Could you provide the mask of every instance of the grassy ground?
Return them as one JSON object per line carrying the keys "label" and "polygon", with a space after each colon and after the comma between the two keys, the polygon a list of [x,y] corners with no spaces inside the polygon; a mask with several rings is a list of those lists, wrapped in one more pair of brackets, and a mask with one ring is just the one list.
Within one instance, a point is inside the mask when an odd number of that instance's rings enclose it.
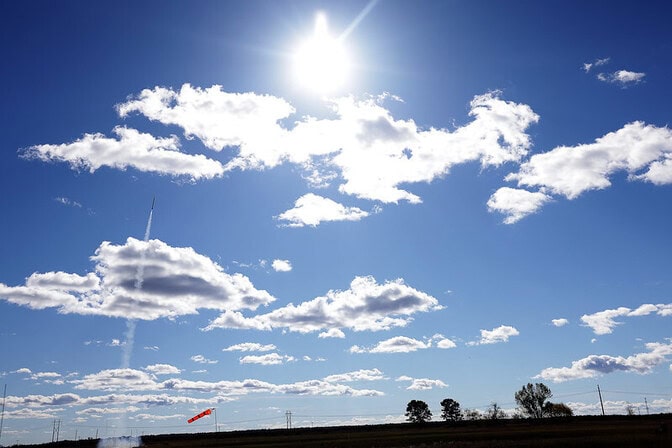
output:
{"label": "grassy ground", "polygon": [[[544,448],[606,448],[635,447],[672,448],[672,413],[663,415],[641,416],[576,417],[565,419],[478,421],[461,422],[454,424],[435,422],[422,425],[405,424],[318,428],[302,428],[287,430],[260,430],[210,433],[143,436],[142,447],[188,448],[201,447],[280,448],[300,447],[305,448],[430,448],[513,448],[539,447]],[[96,448],[98,440],[82,440],[78,441],[64,441],[33,446],[48,448]]]}

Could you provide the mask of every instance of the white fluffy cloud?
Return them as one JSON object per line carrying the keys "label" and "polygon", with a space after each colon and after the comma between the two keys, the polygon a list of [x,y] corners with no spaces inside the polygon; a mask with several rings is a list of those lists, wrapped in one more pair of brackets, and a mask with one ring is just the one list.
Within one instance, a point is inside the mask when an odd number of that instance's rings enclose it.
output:
{"label": "white fluffy cloud", "polygon": [[361,347],[356,345],[351,347],[349,351],[352,353],[405,353],[428,349],[434,346],[441,349],[449,349],[457,346],[452,340],[445,338],[442,334],[437,334],[423,341],[403,336],[399,336],[381,341],[371,348]]}
{"label": "white fluffy cloud", "polygon": [[292,270],[292,265],[289,260],[278,259],[274,259],[276,260],[273,260],[271,265],[273,269],[277,272],[288,272]]}
{"label": "white fluffy cloud", "polygon": [[382,371],[376,368],[372,369],[363,369],[356,371],[349,372],[341,374],[335,374],[325,377],[324,380],[331,383],[354,382],[361,381],[377,381],[386,379]]}
{"label": "white fluffy cloud", "polygon": [[502,325],[498,327],[491,330],[487,330],[481,329],[480,331],[481,335],[481,339],[478,341],[469,342],[468,345],[477,345],[494,344],[499,343],[508,342],[510,337],[519,335],[519,331],[515,328],[511,326]]}
{"label": "white fluffy cloud", "polygon": [[275,350],[276,346],[273,344],[268,344],[264,345],[257,343],[239,343],[241,344],[236,344],[223,349],[223,351],[227,351],[258,352],[263,352]]}
{"label": "white fluffy cloud", "polygon": [[165,375],[180,374],[181,370],[174,366],[167,364],[155,364],[146,366],[144,370],[152,374],[157,375]]}
{"label": "white fluffy cloud", "polygon": [[358,221],[370,214],[356,207],[347,207],[333,200],[312,193],[308,193],[296,200],[293,208],[286,211],[277,216],[277,220],[286,221],[285,226],[290,227],[317,226],[323,222],[338,221]]}
{"label": "white fluffy cloud", "polygon": [[187,176],[193,179],[208,179],[223,175],[224,167],[218,161],[210,159],[201,154],[187,154],[179,151],[179,140],[175,136],[160,138],[129,128],[119,126],[114,128],[113,133],[119,138],[109,138],[100,133],[86,134],[80,139],[70,143],[56,145],[52,144],[35,145],[25,150],[22,154],[23,158],[40,160],[46,162],[68,162],[73,169],[80,170],[84,169],[92,173],[104,166],[124,170],[129,167],[142,171],[178,176]]}
{"label": "white fluffy cloud", "polygon": [[659,185],[672,183],[672,130],[666,127],[658,127],[637,121],[625,125],[620,129],[598,138],[592,143],[573,146],[561,146],[547,152],[533,155],[529,160],[521,164],[519,171],[506,176],[506,181],[516,181],[519,187],[536,187],[540,189],[537,193],[520,193],[524,190],[501,189],[493,195],[488,203],[490,209],[507,214],[506,222],[512,223],[536,211],[549,200],[551,194],[563,196],[571,200],[576,198],[586,191],[608,188],[611,184],[610,177],[619,172],[626,172],[631,180],[647,181]]}
{"label": "white fluffy cloud", "polygon": [[303,333],[318,331],[326,331],[336,328],[347,328],[357,331],[378,331],[407,325],[412,315],[418,312],[428,312],[442,309],[437,299],[407,285],[400,279],[379,284],[371,276],[355,278],[350,285],[350,289],[343,291],[331,290],[324,296],[296,305],[291,304],[265,314],[261,314],[251,317],[245,317],[241,312],[227,311],[213,321],[204,329],[227,328],[269,330],[280,328]]}
{"label": "white fluffy cloud", "polygon": [[497,166],[509,161],[518,161],[528,150],[531,141],[525,131],[530,124],[538,121],[538,116],[527,106],[501,100],[498,91],[476,96],[470,104],[473,121],[452,132],[444,129],[420,129],[413,120],[397,120],[381,104],[385,96],[360,100],[348,97],[331,100],[331,107],[336,118],[321,119],[306,116],[289,129],[279,122],[296,112],[285,100],[267,95],[226,93],[218,85],[203,89],[184,84],[179,92],[159,87],[143,90],[138,97],[118,106],[121,117],[135,111],[161,123],[183,127],[187,139],[196,136],[209,148],[219,150],[227,146],[237,146],[238,152],[225,169],[271,168],[286,160],[310,169],[312,178],[321,177],[318,159],[326,157],[326,167],[336,167],[345,181],[339,188],[341,192],[363,198],[395,203],[401,200],[420,202],[419,196],[399,188],[401,184],[427,182],[446,174],[452,165],[479,160],[483,166]]}
{"label": "white fluffy cloud", "polygon": [[641,82],[646,74],[642,72],[636,72],[625,70],[619,70],[612,73],[599,73],[596,78],[601,81],[611,83],[618,84],[624,87]]}
{"label": "white fluffy cloud", "polygon": [[431,390],[435,388],[445,388],[449,386],[441,380],[424,378],[414,378],[407,376],[401,376],[395,380],[401,382],[410,381],[411,384],[405,389],[410,390]]}
{"label": "white fluffy cloud", "polygon": [[[507,162],[519,162],[532,145],[526,128],[540,119],[529,106],[501,100],[499,91],[475,96],[470,104],[470,121],[454,130],[421,127],[412,119],[398,119],[382,104],[389,95],[359,99],[347,97],[328,100],[331,117],[321,119],[305,116],[290,124],[289,119],[296,110],[283,98],[253,93],[227,93],[219,85],[201,89],[185,83],[179,90],[160,87],[146,90],[116,107],[121,118],[137,112],[153,121],[182,128],[186,139],[198,138],[207,149],[218,151],[229,148],[234,152],[226,166],[201,154],[187,154],[179,151],[179,139],[175,136],[160,138],[121,126],[113,129],[118,138],[108,138],[101,134],[88,134],[73,143],[58,145],[36,145],[23,152],[24,157],[47,161],[69,162],[73,168],[94,171],[103,166],[120,169],[131,167],[143,171],[189,177],[195,180],[218,177],[229,170],[268,169],[283,163],[292,163],[301,167],[311,186],[326,186],[338,179],[340,193],[385,203],[421,202],[421,197],[405,189],[415,184],[430,182],[447,174],[454,165],[477,161],[484,167],[499,166]],[[360,219],[369,213],[356,208],[351,208],[313,196],[302,196],[293,209],[278,216],[291,226],[316,225],[326,220]]]}
{"label": "white fluffy cloud", "polygon": [[70,381],[74,384],[75,389],[112,391],[130,391],[153,390],[158,388],[155,378],[152,374],[143,371],[127,368],[120,369],[110,369],[87,375],[82,378]]}
{"label": "white fluffy cloud", "polygon": [[143,90],[137,97],[116,106],[120,117],[125,117],[135,111],[153,120],[168,125],[176,125],[182,128],[187,139],[198,138],[208,148],[219,151],[228,146],[241,146],[239,160],[245,160],[244,166],[257,168],[261,164],[272,167],[278,164],[281,160],[278,143],[286,132],[277,122],[295,113],[293,107],[283,99],[271,96],[252,93],[229,93],[222,90],[221,86],[215,85],[204,89],[184,84],[179,91],[160,87]]}
{"label": "white fluffy cloud", "polygon": [[596,377],[600,375],[620,371],[641,374],[648,374],[657,366],[663,363],[672,353],[672,343],[647,343],[646,347],[649,352],[636,354],[628,357],[604,355],[591,355],[582,359],[572,362],[571,367],[551,368],[544,369],[536,378],[558,382]]}
{"label": "white fluffy cloud", "polygon": [[628,317],[645,316],[654,313],[660,316],[672,316],[672,304],[644,304],[633,310],[626,307],[621,307],[614,309],[605,310],[591,314],[584,315],[580,318],[584,324],[592,329],[595,334],[602,335],[612,333],[614,328],[622,323],[615,320],[619,317]]}
{"label": "white fluffy cloud", "polygon": [[541,192],[531,192],[526,190],[507,187],[501,187],[491,196],[487,203],[488,209],[493,212],[498,212],[506,215],[503,223],[510,224],[514,224],[524,217],[534,213],[540,209],[543,205],[551,200],[551,197]]}
{"label": "white fluffy cloud", "polygon": [[355,345],[350,348],[350,353],[407,353],[429,348],[430,344],[419,340],[403,336],[398,336],[380,342],[375,346],[371,348],[366,348]]}
{"label": "white fluffy cloud", "polygon": [[557,319],[552,319],[552,324],[556,327],[562,327],[568,324],[569,323],[568,319],[564,318],[559,318]]}
{"label": "white fluffy cloud", "polygon": [[342,330],[335,328],[331,328],[326,331],[322,332],[317,336],[320,338],[345,338],[345,334]]}
{"label": "white fluffy cloud", "polygon": [[[198,313],[198,309],[232,310],[255,309],[260,305],[266,305],[275,300],[268,292],[256,289],[247,277],[240,274],[228,274],[216,263],[188,247],[184,248],[172,247],[159,240],[142,241],[129,237],[124,245],[116,245],[106,241],[102,243],[91,258],[96,263],[95,272],[83,276],[61,272],[35,273],[28,277],[25,286],[10,286],[0,283],[0,298],[12,303],[35,309],[56,308],[62,313],[109,316],[148,320]],[[137,281],[139,271],[143,276],[140,289]]]}
{"label": "white fluffy cloud", "polygon": [[282,364],[287,362],[291,362],[296,360],[293,356],[281,355],[277,353],[268,353],[270,354],[258,355],[248,355],[240,358],[239,360],[240,364],[248,364],[271,365],[277,365]]}

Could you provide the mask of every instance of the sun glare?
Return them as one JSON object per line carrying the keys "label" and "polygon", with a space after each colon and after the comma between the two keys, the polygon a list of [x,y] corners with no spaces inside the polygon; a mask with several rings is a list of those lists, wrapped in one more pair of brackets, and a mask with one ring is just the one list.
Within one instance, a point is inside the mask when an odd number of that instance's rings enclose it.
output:
{"label": "sun glare", "polygon": [[346,51],[340,40],[329,35],[327,21],[325,14],[319,14],[316,18],[315,27],[313,35],[302,43],[295,52],[293,61],[294,77],[299,87],[320,94],[328,94],[343,86],[347,80],[349,72],[349,62]]}

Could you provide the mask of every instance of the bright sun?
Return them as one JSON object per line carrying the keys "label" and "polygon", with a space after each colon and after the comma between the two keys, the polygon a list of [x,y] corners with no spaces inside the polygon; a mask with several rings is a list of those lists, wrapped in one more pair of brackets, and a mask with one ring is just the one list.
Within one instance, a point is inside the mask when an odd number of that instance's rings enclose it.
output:
{"label": "bright sun", "polygon": [[309,90],[319,94],[328,94],[342,86],[347,80],[349,72],[349,61],[345,50],[340,40],[329,36],[326,17],[320,13],[316,18],[314,34],[300,45],[295,52],[293,61],[294,77],[301,88]]}

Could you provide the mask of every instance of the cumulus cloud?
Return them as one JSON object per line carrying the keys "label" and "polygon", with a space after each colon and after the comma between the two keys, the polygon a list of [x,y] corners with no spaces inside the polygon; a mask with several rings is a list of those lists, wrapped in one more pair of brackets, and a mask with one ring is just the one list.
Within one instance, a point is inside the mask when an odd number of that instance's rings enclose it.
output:
{"label": "cumulus cloud", "polygon": [[127,368],[119,369],[107,369],[94,374],[85,375],[82,379],[71,380],[71,383],[75,384],[74,389],[113,391],[136,391],[157,389],[157,384],[155,378],[152,374],[143,371]]}
{"label": "cumulus cloud", "polygon": [[347,207],[330,199],[312,193],[308,193],[297,199],[293,208],[286,211],[277,216],[277,220],[287,221],[286,227],[299,227],[310,226],[315,227],[323,222],[338,221],[358,221],[370,214],[356,207]]}
{"label": "cumulus cloud", "polygon": [[442,309],[437,299],[407,285],[400,279],[379,284],[370,276],[354,278],[347,291],[331,290],[324,296],[297,305],[291,304],[265,314],[261,314],[251,317],[246,317],[240,312],[226,311],[207,326],[204,330],[211,330],[217,328],[231,328],[265,330],[269,331],[278,328],[284,328],[290,331],[305,333],[328,330],[335,328],[347,328],[356,331],[378,331],[407,325],[414,313],[434,311]]}
{"label": "cumulus cloud", "polygon": [[274,344],[270,344],[262,345],[264,344],[254,343],[249,342],[247,343],[242,343],[233,345],[223,349],[222,351],[234,351],[251,352],[249,351],[256,352],[263,352],[275,350],[276,346]]}
{"label": "cumulus cloud", "polygon": [[[197,314],[199,309],[231,310],[254,309],[261,305],[266,305],[276,300],[268,292],[256,289],[247,277],[240,274],[227,274],[217,263],[187,247],[183,248],[173,247],[159,240],[142,241],[129,237],[124,245],[116,245],[106,241],[102,243],[90,259],[96,263],[94,272],[84,276],[62,272],[34,273],[26,281],[25,286],[10,286],[0,283],[0,299],[33,309],[57,308],[60,313],[69,314],[97,315],[147,320],[191,314]],[[141,264],[144,271],[142,288],[136,288],[136,273]]]}
{"label": "cumulus cloud", "polygon": [[481,336],[481,340],[467,343],[469,345],[477,345],[492,344],[508,342],[510,337],[519,335],[519,331],[515,328],[511,326],[502,325],[498,327],[491,330],[480,329]]}
{"label": "cumulus cloud", "polygon": [[596,377],[600,375],[620,371],[641,374],[651,373],[655,367],[665,362],[672,353],[672,343],[646,343],[647,352],[636,354],[628,357],[604,355],[592,355],[573,362],[570,367],[550,368],[544,369],[536,378],[558,382]]}
{"label": "cumulus cloud", "polygon": [[167,364],[154,364],[146,366],[144,370],[152,374],[157,375],[163,375],[180,374],[181,370],[174,366]]}
{"label": "cumulus cloud", "polygon": [[239,396],[254,393],[267,393],[297,395],[332,396],[379,396],[384,395],[381,391],[354,388],[340,384],[336,384],[321,380],[311,380],[285,384],[276,384],[254,379],[248,379],[241,381],[222,381],[216,382],[192,381],[176,379],[163,382],[161,387],[175,391],[206,392],[214,392],[224,396]]}
{"label": "cumulus cloud", "polygon": [[564,318],[559,318],[557,319],[552,319],[552,324],[556,327],[562,327],[568,324],[569,323],[568,319]]}
{"label": "cumulus cloud", "polygon": [[621,129],[598,138],[592,143],[557,147],[550,151],[533,155],[529,160],[521,164],[519,171],[506,176],[506,181],[516,181],[519,187],[539,188],[538,192],[520,193],[524,190],[501,189],[492,196],[488,204],[491,210],[507,214],[507,221],[514,222],[531,213],[535,212],[550,199],[551,195],[561,195],[571,200],[590,190],[603,189],[611,186],[610,177],[619,172],[626,172],[631,181],[644,181],[659,185],[672,183],[672,131],[666,127],[658,127],[638,121],[624,125]]}
{"label": "cumulus cloud", "polygon": [[448,349],[455,348],[456,344],[451,340],[440,334],[436,334],[430,338],[427,338],[423,341],[403,336],[394,337],[380,342],[371,348],[361,347],[356,345],[351,347],[349,351],[352,353],[406,353],[431,348],[434,346],[441,349]]}
{"label": "cumulus cloud", "polygon": [[80,139],[70,143],[56,145],[52,144],[36,145],[28,148],[21,153],[23,158],[48,162],[67,162],[74,170],[88,170],[91,174],[103,166],[123,170],[130,167],[140,171],[177,176],[186,176],[196,180],[204,178],[208,179],[220,176],[225,172],[222,164],[201,154],[187,154],[179,151],[179,142],[178,137],[158,138],[131,128],[117,126],[112,131],[118,138],[109,138],[100,133],[86,134]]}
{"label": "cumulus cloud", "polygon": [[599,73],[596,78],[604,82],[618,84],[624,87],[641,82],[645,76],[645,73],[641,72],[636,72],[625,70],[619,70],[612,73]]}
{"label": "cumulus cloud", "polygon": [[405,389],[410,390],[430,390],[436,388],[445,388],[449,386],[442,381],[436,379],[418,378],[414,378],[407,376],[401,376],[395,380],[401,382],[410,381],[411,384]]}
{"label": "cumulus cloud", "polygon": [[345,338],[345,334],[342,330],[335,328],[331,328],[326,331],[322,332],[317,336],[320,338]]}
{"label": "cumulus cloud", "polygon": [[289,260],[276,259],[274,260],[273,260],[271,265],[273,269],[277,272],[288,272],[292,270],[292,265]]}
{"label": "cumulus cloud", "polygon": [[479,160],[483,166],[497,166],[508,161],[516,161],[527,152],[531,142],[525,131],[530,124],[538,121],[538,116],[527,106],[501,100],[499,91],[473,97],[470,107],[471,122],[452,132],[444,129],[420,129],[413,120],[398,120],[380,104],[384,98],[372,97],[361,100],[349,97],[330,100],[330,106],[336,118],[324,119],[305,117],[288,130],[279,123],[294,113],[294,108],[285,100],[267,95],[226,93],[218,85],[203,89],[184,84],[179,92],[164,88],[146,89],[136,98],[117,106],[121,117],[135,111],[161,123],[183,127],[187,138],[198,137],[209,149],[220,150],[228,145],[238,147],[238,153],[225,169],[252,169],[272,168],[285,161],[298,164],[310,170],[315,178],[316,165],[326,165],[337,168],[345,181],[339,188],[341,192],[363,198],[395,203],[401,200],[419,203],[420,197],[399,188],[401,184],[428,182],[447,173],[452,165]]}
{"label": "cumulus cloud", "polygon": [[[202,88],[185,84],[179,89],[159,87],[147,89],[116,107],[121,118],[137,112],[153,121],[182,128],[186,139],[198,138],[206,148],[217,151],[229,148],[234,152],[226,166],[201,154],[180,153],[180,140],[175,136],[161,138],[119,125],[113,131],[117,138],[109,138],[101,134],[86,134],[75,142],[58,145],[36,145],[22,152],[24,157],[45,161],[63,161],[75,168],[93,172],[103,166],[119,169],[130,167],[143,171],[188,177],[194,180],[219,177],[229,170],[270,169],[287,162],[298,165],[311,186],[323,187],[338,179],[341,183],[338,188],[341,193],[384,203],[421,202],[421,197],[405,189],[414,184],[430,182],[447,174],[454,165],[478,161],[482,167],[496,167],[508,162],[519,162],[532,145],[526,128],[540,119],[529,106],[503,100],[499,91],[475,96],[470,104],[470,121],[452,130],[432,127],[422,128],[412,119],[397,119],[382,105],[387,95],[362,98],[346,97],[327,100],[326,105],[332,112],[329,118],[301,117],[289,125],[289,119],[297,111],[283,98],[253,93],[227,93],[218,85]],[[291,226],[316,225],[330,219],[360,219],[369,213],[361,210],[319,200],[312,196],[304,196],[298,200],[295,208],[279,215]]]}
{"label": "cumulus cloud", "polygon": [[501,187],[490,197],[487,203],[488,210],[492,212],[497,212],[505,215],[504,224],[513,224],[525,217],[536,212],[545,204],[551,200],[551,197],[541,192],[531,192],[526,190],[507,187]]}
{"label": "cumulus cloud", "polygon": [[240,364],[247,364],[270,365],[276,365],[283,364],[287,362],[292,362],[296,360],[293,356],[281,355],[277,353],[268,353],[270,354],[258,355],[248,355],[240,358],[239,360]]}
{"label": "cumulus cloud", "polygon": [[142,395],[144,394],[113,394],[83,397],[77,394],[71,393],[66,394],[44,395],[8,396],[6,400],[6,404],[8,408],[17,408],[21,407],[28,408],[60,406],[66,407],[83,406],[108,406],[131,405],[154,406],[171,406],[180,404],[210,405],[214,402],[229,401],[230,399],[222,397],[204,399],[164,394]]}
{"label": "cumulus cloud", "polygon": [[332,383],[354,382],[361,381],[377,381],[386,379],[382,371],[376,368],[372,369],[362,369],[357,371],[347,372],[348,373],[330,375],[324,378],[324,381]]}
{"label": "cumulus cloud", "polygon": [[355,345],[350,348],[350,353],[407,353],[429,348],[431,344],[415,339],[403,336],[398,336],[380,342],[375,346],[371,348],[366,348]]}
{"label": "cumulus cloud", "polygon": [[626,307],[621,307],[614,309],[605,310],[591,314],[582,315],[581,320],[584,324],[592,329],[594,333],[598,335],[611,334],[616,326],[622,323],[616,320],[619,317],[630,317],[645,316],[654,313],[660,316],[672,316],[672,304],[644,304],[633,310]]}
{"label": "cumulus cloud", "polygon": [[245,166],[257,168],[260,164],[271,167],[279,163],[281,154],[277,153],[277,141],[282,139],[286,131],[277,123],[295,112],[294,108],[283,99],[267,95],[260,95],[253,93],[229,93],[222,90],[221,86],[217,85],[204,89],[184,84],[179,91],[161,87],[143,90],[138,96],[124,103],[117,105],[117,111],[122,118],[134,112],[140,113],[150,119],[168,125],[176,125],[182,128],[187,139],[198,138],[208,148],[219,151],[228,146],[241,146],[240,159],[245,159]]}

